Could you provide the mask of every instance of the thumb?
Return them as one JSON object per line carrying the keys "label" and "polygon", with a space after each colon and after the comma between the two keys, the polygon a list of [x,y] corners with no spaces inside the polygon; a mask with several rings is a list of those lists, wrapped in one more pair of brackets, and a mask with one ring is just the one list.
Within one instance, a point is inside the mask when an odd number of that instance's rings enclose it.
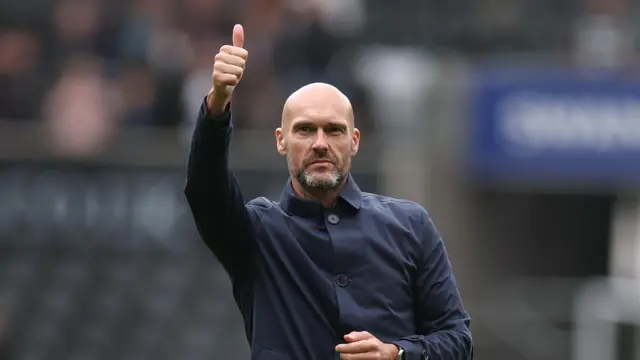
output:
{"label": "thumb", "polygon": [[244,41],[244,31],[242,25],[238,24],[236,24],[233,29],[233,34],[232,38],[234,47],[243,47]]}
{"label": "thumb", "polygon": [[369,339],[373,337],[374,336],[364,330],[363,332],[352,332],[344,336],[345,340],[349,342],[355,342]]}

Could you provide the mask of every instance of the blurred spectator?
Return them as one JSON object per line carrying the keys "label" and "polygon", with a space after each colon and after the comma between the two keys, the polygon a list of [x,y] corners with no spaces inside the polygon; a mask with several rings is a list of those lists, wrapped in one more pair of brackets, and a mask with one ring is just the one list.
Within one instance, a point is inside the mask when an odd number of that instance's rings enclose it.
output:
{"label": "blurred spectator", "polygon": [[44,117],[50,127],[55,150],[65,154],[74,155],[86,155],[93,154],[101,150],[116,126],[116,114],[121,107],[114,86],[104,78],[104,69],[102,63],[96,58],[86,55],[78,55],[68,60],[63,69],[60,77],[46,100],[44,111]]}
{"label": "blurred spectator", "polygon": [[102,30],[101,3],[97,0],[60,0],[53,15],[54,37],[55,35],[54,46],[55,56],[58,61],[64,62],[67,57],[77,52],[88,53],[100,56],[106,54],[101,47],[100,31]]}
{"label": "blurred spectator", "polygon": [[634,30],[630,4],[627,0],[585,0],[585,12],[578,20],[575,27],[575,33],[574,56],[578,64],[582,66],[609,68],[619,67],[629,63],[633,55],[636,39]]}
{"label": "blurred spectator", "polygon": [[[322,7],[316,5],[298,9],[291,14],[288,22],[288,28],[283,31],[282,36],[279,40],[276,55],[275,68],[276,74],[283,78],[283,84],[286,94],[309,82],[318,81],[332,82],[339,81],[339,79],[330,79],[328,68],[331,62],[345,44],[342,39],[329,32],[322,22]],[[335,85],[342,87],[339,83]]]}
{"label": "blurred spectator", "polygon": [[134,0],[125,9],[120,33],[118,38],[119,52],[122,57],[142,60],[148,60],[151,49],[158,37],[162,37],[163,33],[163,29],[168,28],[172,23],[172,14],[173,8],[170,0]]}
{"label": "blurred spectator", "polygon": [[[175,126],[181,123],[182,117],[180,94],[184,74],[193,58],[193,52],[187,34],[179,28],[179,18],[176,14],[180,4],[170,0],[135,0],[129,3],[125,10],[126,14],[120,30],[118,45],[120,58],[117,72],[126,74],[120,74],[121,85],[128,81],[130,85],[139,86],[134,84],[135,77],[144,83],[140,87],[144,88],[142,101],[132,100],[141,103],[146,103],[145,117],[148,117],[142,123],[159,126]],[[123,125],[141,122],[137,121],[130,121],[131,113],[122,115],[128,118],[123,120]],[[133,91],[126,91],[130,96],[136,93]]]}
{"label": "blurred spectator", "polygon": [[40,102],[45,90],[47,80],[41,70],[40,65],[41,46],[37,37],[27,31],[11,30],[0,30],[0,73],[0,118],[11,119],[36,119],[39,114]]}
{"label": "blurred spectator", "polygon": [[474,40],[469,44],[474,51],[482,54],[499,52],[504,53],[511,53],[526,49],[528,44],[524,41],[522,31],[521,24],[525,14],[524,2],[516,0],[482,0],[474,3],[473,16],[473,27],[474,31],[466,35]]}
{"label": "blurred spectator", "polygon": [[117,85],[119,91],[121,108],[119,114],[120,121],[126,125],[154,125],[154,109],[155,85],[153,77],[149,68],[142,62],[131,61],[124,64],[119,72]]}

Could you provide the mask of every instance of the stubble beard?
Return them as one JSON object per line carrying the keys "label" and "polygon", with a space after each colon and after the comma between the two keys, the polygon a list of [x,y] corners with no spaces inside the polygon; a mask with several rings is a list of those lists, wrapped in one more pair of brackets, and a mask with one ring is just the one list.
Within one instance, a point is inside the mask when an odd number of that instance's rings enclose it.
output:
{"label": "stubble beard", "polygon": [[[334,168],[331,172],[319,174],[307,170],[307,166],[301,169],[295,169],[291,158],[289,152],[287,152],[287,162],[289,171],[304,189],[312,191],[316,190],[333,190],[340,186],[347,175],[344,171],[344,168],[336,163],[333,164]],[[343,161],[348,161],[348,159],[343,159]]]}

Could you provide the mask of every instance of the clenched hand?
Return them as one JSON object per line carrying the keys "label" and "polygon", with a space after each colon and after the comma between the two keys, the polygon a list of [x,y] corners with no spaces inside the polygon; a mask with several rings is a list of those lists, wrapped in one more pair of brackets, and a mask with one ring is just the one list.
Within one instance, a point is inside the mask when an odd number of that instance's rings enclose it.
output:
{"label": "clenched hand", "polygon": [[340,344],[336,346],[336,350],[340,355],[340,359],[347,360],[396,360],[399,350],[397,346],[393,344],[385,344],[368,332],[353,332],[344,336],[345,340],[349,343],[345,344]]}

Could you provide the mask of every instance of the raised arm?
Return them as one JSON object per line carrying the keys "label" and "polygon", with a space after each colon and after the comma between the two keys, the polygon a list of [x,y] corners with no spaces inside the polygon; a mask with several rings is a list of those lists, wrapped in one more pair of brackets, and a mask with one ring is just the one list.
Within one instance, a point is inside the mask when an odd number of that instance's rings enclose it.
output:
{"label": "raised arm", "polygon": [[212,78],[212,87],[204,101],[200,110],[192,140],[188,166],[185,193],[199,233],[206,244],[220,261],[233,280],[241,280],[251,274],[254,237],[250,209],[246,207],[239,185],[229,167],[229,146],[232,134],[230,103],[232,93],[242,77],[248,53],[243,47],[244,35],[241,25],[235,25],[233,33],[233,46],[225,45],[215,57]]}

